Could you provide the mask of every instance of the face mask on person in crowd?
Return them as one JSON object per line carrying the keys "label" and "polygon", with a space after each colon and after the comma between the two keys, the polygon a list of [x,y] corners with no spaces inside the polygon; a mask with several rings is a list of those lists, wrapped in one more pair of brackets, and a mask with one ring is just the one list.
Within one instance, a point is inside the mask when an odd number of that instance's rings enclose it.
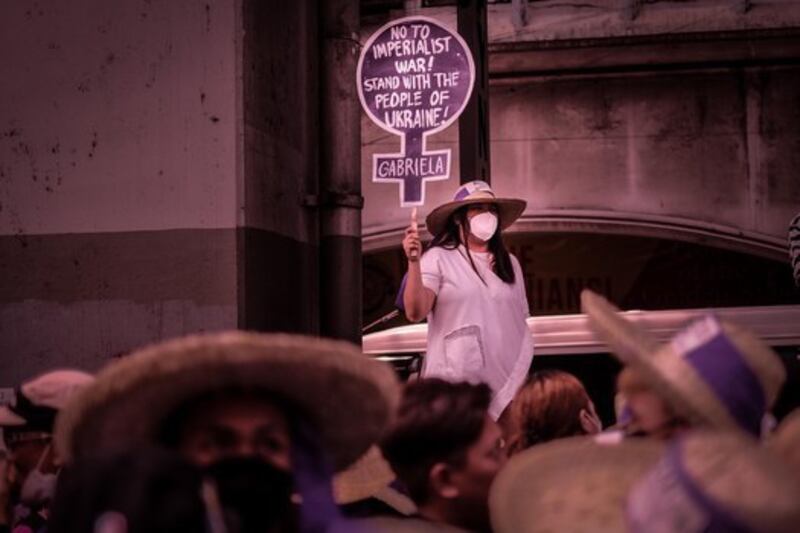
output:
{"label": "face mask on person in crowd", "polygon": [[37,506],[45,504],[51,500],[54,493],[57,480],[57,473],[46,473],[42,471],[42,466],[46,457],[50,451],[50,445],[48,445],[41,454],[35,469],[29,472],[22,485],[20,491],[20,502],[27,506]]}
{"label": "face mask on person in crowd", "polygon": [[481,241],[488,241],[496,232],[498,225],[498,219],[496,214],[487,211],[476,215],[469,220],[470,231],[472,235]]}

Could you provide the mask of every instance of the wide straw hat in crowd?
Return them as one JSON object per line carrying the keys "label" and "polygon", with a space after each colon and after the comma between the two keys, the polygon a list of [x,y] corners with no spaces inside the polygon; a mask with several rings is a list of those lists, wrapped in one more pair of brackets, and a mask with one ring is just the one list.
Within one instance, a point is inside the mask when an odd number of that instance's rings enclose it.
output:
{"label": "wide straw hat in crowd", "polygon": [[660,344],[641,328],[624,318],[618,309],[601,296],[585,289],[581,295],[582,308],[596,332],[608,343],[612,351],[624,364],[629,365],[641,374],[659,395],[673,407],[675,411],[693,423],[723,429],[743,430],[754,435],[760,435],[762,417],[773,405],[786,377],[785,370],[779,356],[753,334],[738,326],[707,315],[695,320],[666,343]]}
{"label": "wide straw hat in crowd", "polygon": [[364,356],[356,346],[346,342],[295,335],[233,331],[221,333],[194,335],[146,347],[110,364],[98,373],[96,382],[76,396],[61,413],[56,423],[55,444],[66,461],[89,455],[133,450],[156,441],[158,432],[167,417],[187,402],[214,392],[229,390],[262,391],[294,406],[315,429],[336,470],[344,469],[362,455],[380,437],[399,401],[399,384],[392,367]]}
{"label": "wide straw hat in crowd", "polygon": [[426,217],[427,230],[434,236],[439,234],[445,229],[448,218],[458,209],[472,204],[494,204],[498,211],[498,225],[499,229],[505,229],[520,217],[526,206],[526,201],[521,199],[497,198],[490,186],[484,181],[476,180],[467,183],[459,187],[454,195],[453,200],[437,207]]}
{"label": "wide straw hat in crowd", "polygon": [[629,530],[662,533],[723,531],[730,532],[781,533],[797,532],[800,527],[800,482],[790,474],[776,457],[752,439],[746,437],[740,432],[714,432],[704,430],[691,432],[673,441],[658,464],[632,487],[625,509]]}
{"label": "wide straw hat in crowd", "polygon": [[495,533],[617,532],[694,533],[713,531],[772,533],[795,532],[800,521],[800,485],[785,471],[776,457],[740,432],[704,431],[691,431],[666,445],[652,439],[629,438],[606,444],[593,436],[557,440],[531,448],[513,457],[497,477],[490,494],[491,518]]}
{"label": "wide straw hat in crowd", "polygon": [[378,499],[402,515],[410,515],[416,512],[416,507],[410,498],[391,486],[397,477],[377,446],[373,445],[367,452],[347,469],[337,474],[333,480],[333,489],[335,501],[342,506],[370,498]]}
{"label": "wide straw hat in crowd", "polygon": [[630,487],[650,468],[657,462],[664,448],[664,444],[653,439],[636,438],[608,441],[595,437],[582,436],[555,440],[529,448],[513,456],[496,478],[490,493],[491,520],[495,533],[539,533],[584,532],[600,533],[625,531],[624,515],[620,511],[624,506]]}
{"label": "wide straw hat in crowd", "polygon": [[784,418],[778,426],[772,435],[770,435],[765,444],[769,450],[773,452],[783,463],[787,467],[792,471],[796,479],[800,480],[800,408],[797,408]]}
{"label": "wide straw hat in crowd", "polygon": [[17,388],[13,402],[9,405],[0,406],[0,427],[14,427],[25,430],[51,432],[57,411],[63,408],[74,394],[94,381],[94,377],[90,374],[83,371],[71,369],[56,369],[37,376],[25,382]]}

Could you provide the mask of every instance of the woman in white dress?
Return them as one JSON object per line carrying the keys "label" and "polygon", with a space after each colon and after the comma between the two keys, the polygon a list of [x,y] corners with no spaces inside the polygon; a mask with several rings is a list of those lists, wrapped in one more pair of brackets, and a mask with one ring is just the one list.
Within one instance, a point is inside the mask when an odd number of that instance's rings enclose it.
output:
{"label": "woman in white dress", "polygon": [[524,212],[526,201],[519,199],[496,198],[489,185],[482,181],[474,181],[463,185],[457,190],[453,200],[434,209],[426,218],[427,228],[434,237],[428,250],[423,254],[415,219],[406,231],[403,246],[408,262],[408,272],[402,296],[407,319],[416,322],[428,317],[428,343],[421,377],[438,377],[452,381],[485,382],[493,389],[493,397],[489,412],[493,418],[498,419],[528,374],[533,354],[533,341],[526,323],[529,313],[522,272],[518,260],[506,250],[501,233]]}

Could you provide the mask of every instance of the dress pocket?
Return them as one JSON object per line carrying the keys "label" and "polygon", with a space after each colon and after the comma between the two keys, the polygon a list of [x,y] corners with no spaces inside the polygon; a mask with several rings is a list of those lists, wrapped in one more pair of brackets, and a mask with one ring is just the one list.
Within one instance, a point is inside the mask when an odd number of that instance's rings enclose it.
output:
{"label": "dress pocket", "polygon": [[444,355],[448,377],[453,380],[462,380],[476,383],[485,381],[484,371],[485,359],[480,327],[476,325],[468,325],[452,331],[444,337]]}

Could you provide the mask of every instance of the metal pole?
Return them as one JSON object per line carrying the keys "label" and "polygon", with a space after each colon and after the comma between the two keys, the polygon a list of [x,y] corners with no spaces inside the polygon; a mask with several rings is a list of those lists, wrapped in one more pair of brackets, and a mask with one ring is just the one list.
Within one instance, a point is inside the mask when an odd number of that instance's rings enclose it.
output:
{"label": "metal pole", "polygon": [[363,206],[360,178],[360,112],[356,86],[356,69],[359,52],[358,34],[359,28],[359,3],[348,0],[320,0],[318,4],[320,12],[321,61],[320,66],[320,184],[318,201],[320,213],[320,333],[324,336],[349,340],[361,344],[362,301],[361,210]]}
{"label": "metal pole", "polygon": [[490,150],[489,139],[489,103],[487,11],[486,0],[459,0],[457,6],[458,31],[465,40],[473,54],[476,78],[474,87],[470,100],[459,119],[459,153],[461,184],[476,179],[491,182]]}

